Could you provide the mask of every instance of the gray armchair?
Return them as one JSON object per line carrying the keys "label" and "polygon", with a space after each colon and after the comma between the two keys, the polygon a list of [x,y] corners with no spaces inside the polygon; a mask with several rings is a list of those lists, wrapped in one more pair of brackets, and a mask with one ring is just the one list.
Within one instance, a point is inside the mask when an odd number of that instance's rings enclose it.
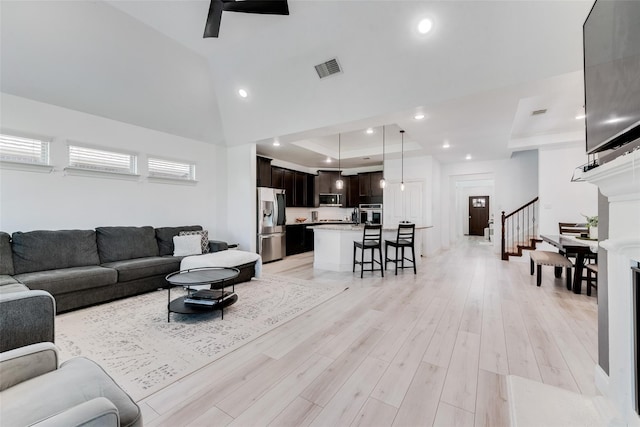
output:
{"label": "gray armchair", "polygon": [[71,359],[58,366],[58,351],[53,343],[39,343],[0,353],[0,403],[3,425],[73,426],[142,426],[142,417],[139,407],[96,363],[81,357]]}
{"label": "gray armchair", "polygon": [[41,342],[54,342],[55,332],[55,316],[56,310],[54,298],[47,292],[39,290],[29,290],[21,285],[5,285],[0,288],[0,352],[6,351]]}

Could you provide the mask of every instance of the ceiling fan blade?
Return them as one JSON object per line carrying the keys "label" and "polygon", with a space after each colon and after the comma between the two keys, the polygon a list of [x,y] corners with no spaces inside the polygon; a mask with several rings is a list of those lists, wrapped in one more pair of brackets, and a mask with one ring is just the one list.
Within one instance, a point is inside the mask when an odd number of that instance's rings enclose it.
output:
{"label": "ceiling fan blade", "polygon": [[218,37],[220,28],[221,19],[223,8],[223,4],[222,0],[211,0],[210,6],[208,14],[203,37],[205,38],[210,37]]}
{"label": "ceiling fan blade", "polygon": [[249,13],[264,14],[289,15],[287,0],[243,0],[239,1],[233,0],[222,0],[223,4],[223,10],[228,11]]}

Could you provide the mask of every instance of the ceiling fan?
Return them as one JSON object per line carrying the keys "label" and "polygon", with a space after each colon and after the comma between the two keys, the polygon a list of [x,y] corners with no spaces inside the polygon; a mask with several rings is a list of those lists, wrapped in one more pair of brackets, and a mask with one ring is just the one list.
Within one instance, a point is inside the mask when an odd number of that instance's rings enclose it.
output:
{"label": "ceiling fan", "polygon": [[261,14],[289,15],[287,0],[211,0],[203,38],[212,37],[218,37],[222,14],[223,11],[239,12]]}

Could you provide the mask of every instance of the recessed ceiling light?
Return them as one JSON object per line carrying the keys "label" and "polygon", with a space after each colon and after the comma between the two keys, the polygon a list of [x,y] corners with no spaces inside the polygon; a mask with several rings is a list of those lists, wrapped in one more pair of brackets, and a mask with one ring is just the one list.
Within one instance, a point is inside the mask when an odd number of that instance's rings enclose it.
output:
{"label": "recessed ceiling light", "polygon": [[273,144],[273,146],[280,146],[280,143],[278,139],[274,139]]}
{"label": "recessed ceiling light", "polygon": [[445,149],[450,147],[450,146],[449,142],[445,140],[442,146],[442,148],[446,148]]}
{"label": "recessed ceiling light", "polygon": [[331,163],[332,161],[333,160],[329,157],[327,157],[326,162],[327,163]]}
{"label": "recessed ceiling light", "polygon": [[431,20],[425,18],[420,21],[417,28],[418,28],[419,33],[423,34],[427,34],[432,28],[433,25]]}
{"label": "recessed ceiling light", "polygon": [[575,119],[577,120],[581,120],[586,118],[586,115],[584,114],[580,114],[576,116]]}
{"label": "recessed ceiling light", "polygon": [[238,92],[239,96],[243,98],[247,98],[248,96],[248,92],[244,89],[239,89]]}
{"label": "recessed ceiling light", "polygon": [[467,154],[465,158],[467,160],[471,160],[472,158],[471,154]]}
{"label": "recessed ceiling light", "polygon": [[414,119],[419,120],[420,120],[424,119],[425,115],[421,113],[419,113],[414,116]]}
{"label": "recessed ceiling light", "polygon": [[375,131],[371,128],[368,128],[366,131],[367,134],[373,134],[374,132]]}

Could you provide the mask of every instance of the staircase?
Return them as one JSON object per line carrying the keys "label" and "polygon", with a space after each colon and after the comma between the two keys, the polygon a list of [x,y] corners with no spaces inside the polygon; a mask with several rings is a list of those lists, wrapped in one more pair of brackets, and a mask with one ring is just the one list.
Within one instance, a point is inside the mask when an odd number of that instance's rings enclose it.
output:
{"label": "staircase", "polygon": [[522,256],[522,250],[535,250],[537,242],[541,242],[538,236],[538,225],[537,221],[539,210],[539,204],[538,197],[532,200],[514,211],[508,214],[503,211],[501,221],[502,225],[501,250],[501,259],[508,261],[510,256]]}

